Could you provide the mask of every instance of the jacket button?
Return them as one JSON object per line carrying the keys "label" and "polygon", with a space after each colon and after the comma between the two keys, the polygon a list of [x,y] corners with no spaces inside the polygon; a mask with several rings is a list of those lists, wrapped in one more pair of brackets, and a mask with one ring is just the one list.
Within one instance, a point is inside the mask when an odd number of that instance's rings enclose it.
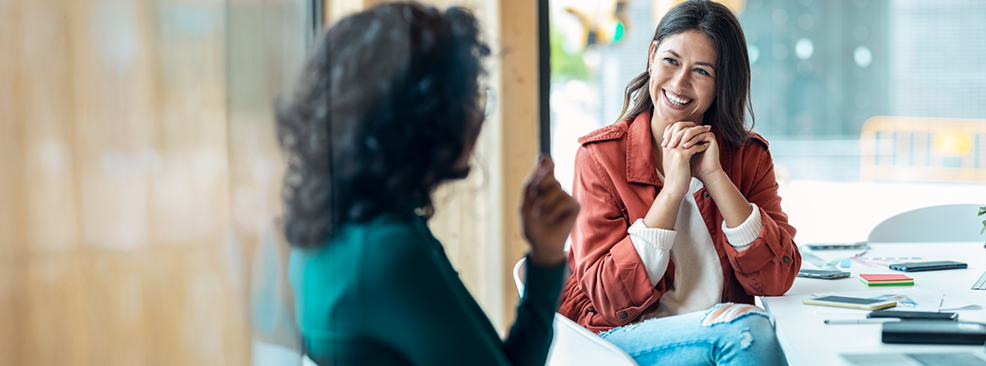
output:
{"label": "jacket button", "polygon": [[595,309],[592,307],[588,307],[586,310],[587,315],[589,313],[596,313]]}
{"label": "jacket button", "polygon": [[619,313],[619,318],[622,320],[627,318],[628,317],[628,313],[624,311],[624,312]]}
{"label": "jacket button", "polygon": [[784,256],[782,259],[783,263],[785,264],[789,264],[791,262],[791,258],[788,256]]}
{"label": "jacket button", "polygon": [[709,198],[709,194],[707,190],[706,192],[703,193],[703,198]]}
{"label": "jacket button", "polygon": [[728,302],[730,301],[729,297],[725,297],[724,301],[725,299],[725,302],[729,303]]}

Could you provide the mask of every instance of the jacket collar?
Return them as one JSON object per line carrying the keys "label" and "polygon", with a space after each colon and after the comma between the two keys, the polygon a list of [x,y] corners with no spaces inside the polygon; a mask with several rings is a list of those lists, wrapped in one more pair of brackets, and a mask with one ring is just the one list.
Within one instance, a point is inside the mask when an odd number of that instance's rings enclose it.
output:
{"label": "jacket collar", "polygon": [[627,144],[626,169],[627,181],[633,183],[642,183],[660,187],[664,186],[658,176],[655,164],[653,158],[652,135],[650,125],[651,111],[646,111],[641,113],[632,119],[627,119],[629,125],[627,131]]}

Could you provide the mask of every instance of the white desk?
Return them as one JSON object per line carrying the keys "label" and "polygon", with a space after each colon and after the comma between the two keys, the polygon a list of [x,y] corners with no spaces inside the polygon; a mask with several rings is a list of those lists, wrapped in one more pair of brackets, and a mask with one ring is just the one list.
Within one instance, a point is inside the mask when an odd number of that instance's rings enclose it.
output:
{"label": "white desk", "polygon": [[[850,278],[835,280],[796,278],[792,288],[782,297],[760,297],[761,304],[776,319],[777,335],[791,365],[839,365],[846,364],[839,354],[846,353],[906,353],[963,352],[974,351],[982,355],[984,346],[950,346],[883,344],[881,340],[881,324],[842,325],[826,325],[823,320],[840,317],[830,313],[833,308],[805,305],[800,301],[819,293],[860,291],[885,292],[889,289],[906,289],[910,286],[890,287],[868,287],[857,278],[860,273],[903,273],[915,279],[915,288],[934,293],[944,293],[946,298],[953,297],[964,302],[986,306],[986,291],[978,291],[969,289],[986,269],[986,253],[981,242],[971,243],[919,243],[875,244],[861,257],[922,257],[921,261],[938,260],[954,260],[968,263],[968,269],[916,272],[902,272],[883,267],[867,267],[855,261],[850,268],[838,268],[853,273]],[[960,321],[986,322],[986,310],[958,310]],[[822,258],[834,257],[836,253],[819,252]],[[867,311],[859,310],[858,318],[864,318]],[[804,268],[814,268],[811,264],[803,261]]]}

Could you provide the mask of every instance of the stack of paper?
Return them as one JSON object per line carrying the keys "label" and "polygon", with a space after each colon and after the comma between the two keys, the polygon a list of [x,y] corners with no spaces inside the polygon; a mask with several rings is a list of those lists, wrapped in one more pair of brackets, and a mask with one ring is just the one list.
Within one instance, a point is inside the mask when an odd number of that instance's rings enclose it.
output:
{"label": "stack of paper", "polygon": [[861,281],[869,286],[911,286],[915,284],[912,278],[902,274],[860,274],[859,276]]}

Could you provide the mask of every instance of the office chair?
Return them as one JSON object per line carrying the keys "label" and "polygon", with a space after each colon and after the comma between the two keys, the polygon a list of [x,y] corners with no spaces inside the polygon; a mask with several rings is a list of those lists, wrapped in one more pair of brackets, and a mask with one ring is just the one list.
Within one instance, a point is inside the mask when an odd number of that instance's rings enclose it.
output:
{"label": "office chair", "polygon": [[867,242],[973,242],[986,240],[986,236],[980,236],[983,217],[977,216],[981,204],[951,204],[920,208],[898,214],[884,220],[873,228],[867,238]]}
{"label": "office chair", "polygon": [[[546,365],[551,366],[603,365],[612,366],[637,366],[637,364],[627,353],[559,313],[555,313],[553,324],[554,336],[549,352]],[[526,278],[526,258],[522,258],[515,266],[513,270],[513,276],[519,293],[523,296],[524,290],[524,282]]]}

